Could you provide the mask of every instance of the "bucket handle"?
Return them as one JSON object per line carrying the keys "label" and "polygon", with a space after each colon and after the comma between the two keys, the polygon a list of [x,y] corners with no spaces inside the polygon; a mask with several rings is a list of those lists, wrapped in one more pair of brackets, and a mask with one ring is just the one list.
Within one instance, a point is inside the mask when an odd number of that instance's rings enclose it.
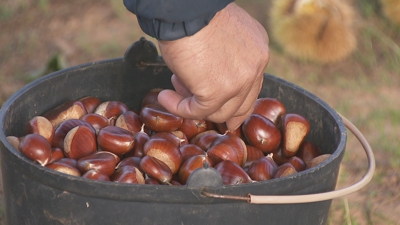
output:
{"label": "bucket handle", "polygon": [[354,184],[345,188],[328,192],[315,194],[295,195],[280,196],[278,195],[255,195],[249,194],[245,197],[239,196],[226,195],[222,195],[206,192],[202,192],[202,194],[208,197],[224,199],[240,200],[244,200],[252,204],[287,204],[306,203],[323,201],[332,199],[342,197],[355,192],[362,188],[371,181],[376,167],[374,154],[369,144],[365,138],[362,134],[350,121],[340,114],[338,113],[348,130],[350,130],[355,136],[363,147],[367,157],[368,161],[368,169],[366,173],[361,180]]}

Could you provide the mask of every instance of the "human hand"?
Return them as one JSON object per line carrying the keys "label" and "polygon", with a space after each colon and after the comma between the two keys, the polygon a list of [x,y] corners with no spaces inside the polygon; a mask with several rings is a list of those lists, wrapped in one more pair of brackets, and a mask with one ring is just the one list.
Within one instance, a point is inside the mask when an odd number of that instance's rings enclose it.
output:
{"label": "human hand", "polygon": [[169,112],[185,118],[198,119],[204,119],[218,123],[226,122],[228,129],[235,130],[252,113],[254,104],[261,89],[265,70],[269,60],[268,35],[264,28],[245,11],[233,2],[215,15],[208,25],[192,36],[186,37],[172,41],[158,41],[162,57],[169,68],[174,74],[171,79],[175,90],[164,90],[159,95],[158,100]]}

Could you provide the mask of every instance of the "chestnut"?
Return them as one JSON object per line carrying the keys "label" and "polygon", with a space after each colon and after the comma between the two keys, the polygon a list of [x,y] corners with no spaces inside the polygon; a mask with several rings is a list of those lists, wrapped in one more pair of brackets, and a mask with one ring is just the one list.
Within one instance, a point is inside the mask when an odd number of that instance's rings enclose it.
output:
{"label": "chestnut", "polygon": [[274,176],[274,178],[280,178],[285,177],[290,175],[295,174],[298,172],[291,163],[288,162],[283,164],[278,167]]}
{"label": "chestnut", "polygon": [[321,155],[320,155],[316,157],[309,161],[307,165],[307,169],[314,167],[320,164],[326,160],[332,155],[330,154],[323,154]]}
{"label": "chestnut", "polygon": [[116,119],[115,124],[115,126],[120,127],[131,132],[133,134],[140,132],[142,124],[139,117],[135,112],[131,111],[127,111],[123,113]]}
{"label": "chestnut", "polygon": [[181,142],[183,142],[186,140],[181,138],[175,135],[175,133],[171,132],[158,132],[156,133],[155,133],[149,138],[154,139],[160,139],[169,141],[178,147],[181,146]]}
{"label": "chestnut", "polygon": [[247,153],[247,159],[246,163],[248,162],[252,162],[259,159],[264,157],[264,153],[259,149],[251,145],[246,145]]}
{"label": "chestnut", "polygon": [[63,158],[64,158],[64,153],[62,149],[60,148],[52,148],[52,154],[50,159],[48,163],[51,163],[59,160]]}
{"label": "chestnut", "polygon": [[78,119],[82,117],[83,115],[87,114],[87,112],[83,104],[79,101],[68,101],[48,111],[43,114],[43,117],[47,118],[52,124],[55,129],[57,128],[59,124],[66,120],[71,119]]}
{"label": "chestnut", "polygon": [[179,170],[178,176],[181,184],[186,184],[187,180],[192,172],[194,172],[196,169],[203,168],[204,163],[208,163],[211,167],[213,166],[213,162],[205,155],[195,155],[186,160],[182,165]]}
{"label": "chestnut", "polygon": [[123,103],[119,101],[104,101],[106,102],[102,102],[95,110],[94,113],[101,115],[108,119],[112,118],[116,118],[125,112],[129,110],[127,106]]}
{"label": "chestnut", "polygon": [[147,128],[153,131],[158,132],[164,131],[171,132],[177,130],[181,125],[184,119],[171,113],[166,110],[165,108],[158,104],[149,104],[141,108],[140,115],[139,115],[141,120],[145,125]]}
{"label": "chestnut", "polygon": [[223,144],[229,145],[236,153],[238,161],[237,163],[241,166],[243,167],[245,164],[247,160],[247,149],[246,145],[243,140],[234,134],[227,132],[226,134],[222,135],[213,142],[208,151],[207,151],[209,156],[212,157],[211,155],[216,153],[214,151],[214,146],[217,146]]}
{"label": "chestnut", "polygon": [[233,134],[237,136],[242,139],[243,139],[243,133],[240,125],[236,130],[228,130],[226,123],[216,123],[216,127],[218,132],[222,134],[229,133]]}
{"label": "chestnut", "polygon": [[153,178],[146,178],[145,180],[145,184],[154,185],[160,185],[159,181]]}
{"label": "chestnut", "polygon": [[273,154],[273,156],[272,157],[275,162],[279,165],[281,165],[285,163],[289,162],[290,158],[291,157],[286,157],[282,152],[282,148],[280,148],[271,154]]}
{"label": "chestnut", "polygon": [[112,175],[110,179],[115,182],[124,183],[141,184],[145,184],[145,181],[143,176],[139,169],[133,166],[126,166],[122,167],[119,167]]}
{"label": "chestnut", "polygon": [[275,124],[268,119],[258,114],[251,114],[243,123],[241,126],[243,131],[243,135],[249,144],[261,150],[266,154],[271,153],[277,150],[280,145],[281,139],[281,133]]}
{"label": "chestnut", "polygon": [[51,143],[53,147],[57,147],[63,149],[64,147],[64,141],[65,137],[70,130],[78,126],[85,126],[89,128],[95,133],[96,131],[93,127],[92,125],[87,122],[83,121],[79,119],[69,119],[65,121],[64,121],[56,128],[54,137],[52,143]]}
{"label": "chestnut", "polygon": [[70,175],[75,176],[81,176],[81,174],[78,169],[70,165],[71,164],[64,163],[60,161],[56,161],[52,163],[46,165],[46,167],[59,172]]}
{"label": "chestnut", "polygon": [[156,88],[152,89],[148,92],[146,94],[143,98],[142,101],[142,107],[143,107],[149,104],[159,104],[158,101],[158,94],[164,89],[160,88]]}
{"label": "chestnut", "polygon": [[196,155],[206,155],[206,152],[198,146],[193,144],[186,144],[188,145],[181,146],[179,149],[182,155],[182,161],[184,162],[189,158]]}
{"label": "chestnut", "polygon": [[278,165],[274,162],[272,158],[268,156],[266,156],[255,161],[250,165],[247,172],[252,180],[259,181],[261,181],[273,179],[275,174],[278,167]]}
{"label": "chestnut", "polygon": [[161,161],[156,158],[149,156],[144,156],[140,161],[140,166],[141,170],[145,172],[148,176],[155,179],[164,184],[168,184],[171,181],[172,177],[172,172],[170,168],[165,163]]}
{"label": "chestnut", "polygon": [[144,131],[144,124],[143,124],[140,132],[135,133],[133,136],[135,144],[134,145],[133,149],[124,155],[127,157],[133,156],[142,158],[144,155],[143,149],[144,145],[150,138],[150,136],[146,133]]}
{"label": "chestnut", "polygon": [[91,169],[93,170],[90,170],[83,174],[82,177],[85,178],[93,180],[104,181],[110,181],[110,180],[109,176],[97,170]]}
{"label": "chestnut", "polygon": [[105,127],[110,125],[110,123],[108,119],[103,116],[102,116],[98,114],[93,113],[89,113],[85,115],[79,120],[89,123],[95,129],[96,133],[97,134],[99,130]]}
{"label": "chestnut", "polygon": [[88,113],[93,113],[97,107],[101,104],[101,100],[99,98],[92,96],[88,96],[78,99],[83,105]]}
{"label": "chestnut", "polygon": [[296,156],[294,156],[289,159],[289,163],[291,163],[298,172],[300,172],[306,169],[307,166],[305,162],[300,158]]}
{"label": "chestnut", "polygon": [[223,143],[221,144],[211,146],[207,152],[207,156],[212,160],[214,164],[217,164],[223,161],[232,161],[240,165],[241,165],[242,160],[240,160],[237,152],[232,146],[228,144]]}
{"label": "chestnut", "polygon": [[64,163],[69,165],[75,168],[77,168],[77,160],[72,158],[62,158],[56,161],[57,162]]}
{"label": "chestnut", "polygon": [[207,151],[213,142],[223,134],[219,134],[217,131],[213,130],[208,130],[204,132],[198,134],[190,140],[190,143],[193,144],[197,145],[203,149],[205,151]]}
{"label": "chestnut", "polygon": [[43,166],[44,166],[48,163],[51,158],[52,150],[49,142],[42,136],[38,134],[28,134],[20,141],[18,149],[22,154]]}
{"label": "chestnut", "polygon": [[243,168],[236,163],[232,161],[227,160],[219,163],[214,167],[221,175],[222,176],[222,180],[224,185],[239,185],[241,184],[253,182],[250,177]]}
{"label": "chestnut", "polygon": [[280,117],[286,114],[286,108],[283,103],[278,100],[275,98],[270,98],[264,97],[266,98],[260,98],[255,101],[254,107],[253,114],[258,114],[268,119],[278,126],[280,121]]}
{"label": "chestnut", "polygon": [[184,133],[187,138],[188,139],[190,140],[191,139],[196,135],[207,130],[206,121],[204,120],[189,119],[183,118],[183,121],[181,125],[178,129],[179,130]]}
{"label": "chestnut", "polygon": [[172,174],[176,174],[179,170],[180,167],[182,163],[182,155],[180,151],[179,150],[178,146],[169,141],[164,139],[160,139],[156,138],[157,139],[151,139],[145,143],[144,148],[143,148],[145,156],[150,156],[156,158],[164,163],[171,169],[172,173]]}
{"label": "chestnut", "polygon": [[26,126],[26,134],[31,134],[33,133],[38,134],[42,136],[50,143],[52,143],[55,133],[54,127],[53,126],[51,122],[46,118],[42,116],[36,116],[29,120],[29,121]]}
{"label": "chestnut", "polygon": [[19,146],[18,148],[21,139],[15,136],[7,136],[6,138],[7,140],[15,150],[19,151]]}
{"label": "chestnut", "polygon": [[93,130],[86,126],[77,126],[69,131],[65,137],[64,142],[64,146],[63,150],[66,157],[75,159],[79,159],[83,157],[87,156],[97,151],[97,146],[95,132],[94,134]]}
{"label": "chestnut", "polygon": [[83,174],[90,170],[95,170],[107,175],[107,176],[111,176],[114,172],[117,165],[120,161],[119,157],[113,153],[106,151],[100,151],[78,159],[77,163],[77,167],[79,171]]}
{"label": "chestnut", "polygon": [[286,114],[281,117],[282,121],[282,150],[283,155],[290,157],[295,155],[299,148],[301,144],[310,130],[310,125],[307,119],[302,116],[298,114],[290,113],[292,114]]}
{"label": "chestnut", "polygon": [[300,158],[307,164],[314,158],[322,154],[320,150],[316,145],[309,141],[305,140],[300,146],[298,152],[297,150],[296,156],[298,156]]}
{"label": "chestnut", "polygon": [[100,149],[104,151],[108,151],[113,153],[119,156],[121,156],[128,152],[132,150],[135,144],[135,141],[132,133],[122,128],[114,126],[107,126],[99,131],[97,137],[97,141]]}

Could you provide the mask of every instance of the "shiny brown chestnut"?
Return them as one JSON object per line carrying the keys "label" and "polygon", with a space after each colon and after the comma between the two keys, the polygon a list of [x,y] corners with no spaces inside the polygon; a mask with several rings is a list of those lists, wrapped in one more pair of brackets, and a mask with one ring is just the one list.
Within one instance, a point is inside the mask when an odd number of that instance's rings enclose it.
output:
{"label": "shiny brown chestnut", "polygon": [[68,101],[48,111],[43,114],[43,117],[47,118],[52,124],[55,130],[57,128],[59,124],[66,120],[71,119],[80,119],[83,115],[87,114],[87,112],[83,104],[79,101]]}
{"label": "shiny brown chestnut", "polygon": [[91,170],[90,170],[83,174],[82,177],[85,178],[93,180],[102,181],[110,181],[110,180],[109,176],[99,171],[93,169]]}
{"label": "shiny brown chestnut", "polygon": [[61,161],[57,161],[46,165],[46,167],[59,172],[70,175],[75,176],[81,176],[81,174],[78,169],[66,163],[60,162]]}
{"label": "shiny brown chestnut", "polygon": [[152,185],[160,185],[159,181],[153,178],[146,178],[145,180],[145,184]]}
{"label": "shiny brown chestnut", "polygon": [[50,159],[48,163],[51,163],[59,160],[65,157],[64,154],[63,150],[60,148],[52,148],[52,154]]}
{"label": "shiny brown chestnut", "polygon": [[282,152],[282,148],[280,148],[271,154],[273,154],[273,156],[272,157],[277,164],[280,165],[284,164],[285,163],[289,162],[290,158],[291,157],[286,157]]}
{"label": "shiny brown chestnut", "polygon": [[87,156],[97,151],[97,147],[96,138],[95,134],[92,129],[86,126],[77,126],[68,132],[64,139],[64,146],[63,150],[66,157],[75,159],[79,159],[83,157]]}
{"label": "shiny brown chestnut", "polygon": [[309,141],[305,140],[301,145],[299,148],[299,149],[295,155],[299,157],[307,164],[314,158],[322,154],[321,151],[316,145]]}
{"label": "shiny brown chestnut", "polygon": [[205,151],[207,151],[213,142],[222,135],[215,130],[207,130],[207,131],[200,133],[191,139],[189,143],[197,145]]}
{"label": "shiny brown chestnut", "polygon": [[217,164],[223,161],[232,161],[240,165],[241,165],[242,160],[240,160],[237,152],[232,146],[228,144],[222,143],[223,144],[214,145],[208,149],[207,153],[206,153],[208,157],[212,160],[214,164]]}
{"label": "shiny brown chestnut", "polygon": [[181,131],[179,130],[175,130],[177,131],[170,132],[174,135],[180,140],[179,145],[180,146],[181,146],[185,145],[189,143],[188,139],[185,134]]}
{"label": "shiny brown chestnut", "polygon": [[283,164],[278,167],[274,176],[274,178],[280,178],[285,177],[290,175],[295,174],[298,172],[291,163],[288,162]]}
{"label": "shiny brown chestnut", "polygon": [[88,114],[89,113],[93,113],[97,107],[101,104],[101,100],[99,98],[92,96],[88,96],[78,99],[84,106]]}
{"label": "shiny brown chestnut", "polygon": [[328,159],[331,155],[332,154],[324,154],[320,155],[316,157],[309,161],[309,163],[307,165],[307,169],[312,168],[322,163]]}
{"label": "shiny brown chestnut", "polygon": [[137,168],[133,166],[123,166],[125,167],[120,167],[114,172],[110,178],[112,181],[122,183],[141,184],[145,184],[144,176],[143,175],[138,168]]}
{"label": "shiny brown chestnut", "polygon": [[19,146],[18,148],[21,153],[30,159],[34,161],[39,163],[40,165],[45,166],[51,158],[52,150],[49,142],[42,136],[38,134],[28,134],[20,141]]}
{"label": "shiny brown chestnut", "polygon": [[243,139],[243,133],[240,125],[236,130],[228,130],[226,123],[216,123],[215,126],[216,124],[216,129],[218,132],[222,134],[229,133],[233,134],[237,136],[242,139]]}
{"label": "shiny brown chestnut", "polygon": [[292,156],[289,160],[289,164],[290,162],[295,168],[298,172],[300,172],[306,169],[307,166],[305,162],[300,158],[296,156]]}
{"label": "shiny brown chestnut", "polygon": [[251,179],[257,181],[261,181],[273,179],[275,174],[278,167],[278,165],[274,162],[272,158],[268,156],[266,156],[255,161],[250,165],[247,171]]}
{"label": "shiny brown chestnut", "polygon": [[278,126],[280,121],[280,117],[286,114],[286,108],[283,103],[278,100],[275,98],[269,98],[265,97],[267,98],[260,98],[255,101],[254,109],[253,112],[254,114],[258,114],[268,119]]}
{"label": "shiny brown chestnut", "polygon": [[158,94],[164,89],[160,88],[156,88],[152,89],[148,92],[146,94],[143,98],[142,101],[142,107],[143,107],[150,104],[159,104],[158,101]]}
{"label": "shiny brown chestnut", "polygon": [[31,119],[28,122],[26,126],[26,134],[31,134],[33,133],[38,134],[42,136],[50,143],[52,143],[55,134],[55,130],[51,122],[46,118],[42,116],[36,116]]}
{"label": "shiny brown chestnut", "polygon": [[308,120],[302,116],[294,113],[289,113],[291,114],[286,114],[281,117],[282,131],[282,153],[287,157],[294,156],[297,152],[301,144],[304,140],[310,130],[310,124]]}
{"label": "shiny brown chestnut", "polygon": [[272,153],[277,150],[280,145],[281,141],[281,133],[275,124],[268,119],[258,114],[251,114],[243,123],[241,126],[243,131],[243,134],[248,143],[261,150],[266,154]]}
{"label": "shiny brown chestnut", "polygon": [[150,138],[153,139],[160,139],[169,141],[178,147],[181,146],[181,142],[183,142],[186,140],[181,138],[175,135],[176,134],[172,132],[168,132],[162,131],[163,132],[158,132],[153,134]]}
{"label": "shiny brown chestnut", "polygon": [[97,137],[97,142],[101,150],[111,152],[119,156],[121,156],[127,153],[132,150],[135,144],[135,141],[132,133],[122,128],[114,126],[107,126],[99,131]]}
{"label": "shiny brown chestnut", "polygon": [[89,113],[85,115],[79,120],[89,123],[95,129],[96,133],[97,134],[99,130],[105,127],[110,125],[110,123],[108,119],[103,116],[102,116],[98,114],[93,113]]}
{"label": "shiny brown chestnut", "polygon": [[184,133],[188,140],[192,139],[194,136],[198,134],[207,130],[206,121],[204,120],[189,119],[183,118],[183,121],[181,125],[178,129],[179,130]]}
{"label": "shiny brown chestnut", "polygon": [[238,185],[246,183],[250,183],[253,182],[250,177],[242,167],[236,163],[232,161],[226,160],[228,161],[223,161],[217,164],[214,168],[221,174],[223,183],[225,185]]}
{"label": "shiny brown chestnut", "polygon": [[140,166],[141,170],[145,172],[148,176],[155,179],[164,184],[169,184],[172,178],[172,172],[170,168],[165,163],[161,161],[156,158],[149,156],[145,156],[141,159],[140,164]]}
{"label": "shiny brown chestnut", "polygon": [[255,161],[259,159],[264,157],[264,153],[259,149],[251,145],[246,145],[247,153],[247,159],[246,163]]}
{"label": "shiny brown chestnut", "polygon": [[237,162],[240,166],[244,166],[247,160],[247,149],[246,145],[242,139],[236,135],[232,133],[227,132],[226,134],[222,135],[213,142],[208,151],[209,153],[208,152],[209,156],[211,154],[209,151],[213,150],[215,145],[226,144],[236,151],[237,155],[239,161]]}
{"label": "shiny brown chestnut", "polygon": [[177,130],[181,125],[184,119],[171,113],[166,110],[165,108],[158,104],[149,104],[141,108],[140,115],[139,115],[141,120],[145,125],[147,128],[153,131],[158,132],[164,131],[171,132]]}
{"label": "shiny brown chestnut", "polygon": [[191,157],[185,161],[184,162],[180,168],[179,171],[178,175],[180,183],[184,185],[189,177],[196,169],[203,168],[204,163],[209,163],[207,164],[211,167],[213,166],[213,162],[205,155],[196,155]]}
{"label": "shiny brown chestnut", "polygon": [[156,158],[164,163],[171,169],[172,173],[172,174],[176,174],[179,170],[180,167],[182,163],[182,155],[178,147],[171,142],[167,140],[163,139],[157,139],[159,138],[153,139],[151,138],[150,140],[146,142],[143,149],[146,156],[150,156]]}
{"label": "shiny brown chestnut", "polygon": [[125,154],[126,157],[132,157],[130,156],[138,157],[142,158],[144,155],[143,149],[144,145],[150,138],[150,136],[145,132],[144,131],[144,124],[143,124],[140,131],[134,134],[133,136],[135,144],[132,150]]}
{"label": "shiny brown chestnut", "polygon": [[75,168],[77,168],[77,160],[72,158],[62,158],[56,161],[59,162],[67,164]]}
{"label": "shiny brown chestnut", "polygon": [[123,113],[116,119],[115,126],[120,127],[126,130],[131,132],[133,134],[140,132],[142,126],[142,122],[141,122],[139,117],[135,112],[131,111],[127,111]]}
{"label": "shiny brown chestnut", "polygon": [[117,168],[125,166],[134,166],[138,168],[139,170],[140,168],[140,162],[141,158],[137,157],[125,157],[127,158],[123,158],[116,167]]}
{"label": "shiny brown chestnut", "polygon": [[206,152],[198,146],[193,144],[187,144],[185,145],[180,147],[179,149],[182,155],[182,161],[184,162],[189,158],[196,155],[206,155]]}
{"label": "shiny brown chestnut", "polygon": [[107,175],[107,176],[111,176],[114,172],[117,165],[120,161],[119,157],[113,153],[106,151],[100,151],[81,158],[77,160],[77,169],[83,174],[90,170],[96,170]]}
{"label": "shiny brown chestnut", "polygon": [[95,133],[96,131],[93,127],[92,125],[87,122],[83,121],[79,119],[69,119],[65,121],[64,121],[61,123],[59,125],[55,130],[55,134],[52,143],[51,143],[53,147],[57,147],[63,149],[64,149],[64,141],[65,137],[70,130],[78,126],[85,126],[89,128]]}
{"label": "shiny brown chestnut", "polygon": [[104,101],[106,102],[102,102],[95,110],[94,113],[101,115],[108,119],[113,118],[117,119],[116,118],[125,112],[129,110],[127,106],[123,103],[119,101]]}

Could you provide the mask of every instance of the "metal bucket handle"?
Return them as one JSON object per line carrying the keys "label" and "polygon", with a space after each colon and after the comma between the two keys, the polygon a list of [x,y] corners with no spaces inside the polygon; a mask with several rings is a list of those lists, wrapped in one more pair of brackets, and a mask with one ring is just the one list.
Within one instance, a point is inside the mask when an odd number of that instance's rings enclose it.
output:
{"label": "metal bucket handle", "polygon": [[368,161],[368,169],[366,173],[361,180],[354,184],[345,188],[328,192],[314,194],[296,195],[289,195],[285,196],[279,195],[253,195],[249,193],[246,197],[241,196],[223,195],[216,194],[207,192],[202,192],[203,195],[208,197],[225,199],[240,200],[244,200],[252,204],[287,204],[306,203],[323,201],[341,197],[348,195],[357,191],[362,188],[371,181],[376,167],[374,154],[369,144],[365,138],[359,130],[347,119],[343,116],[338,113],[348,130],[350,130],[355,136],[363,147],[367,157]]}

